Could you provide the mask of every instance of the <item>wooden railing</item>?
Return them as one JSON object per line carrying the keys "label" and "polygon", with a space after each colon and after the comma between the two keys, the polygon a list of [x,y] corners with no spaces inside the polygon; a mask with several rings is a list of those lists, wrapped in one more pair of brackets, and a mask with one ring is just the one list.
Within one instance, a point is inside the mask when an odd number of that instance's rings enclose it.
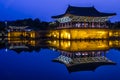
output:
{"label": "wooden railing", "polygon": [[55,29],[60,29],[64,28],[62,29],[67,28],[103,28],[101,29],[105,28],[105,29],[110,27],[106,26],[63,26],[65,27],[60,26]]}

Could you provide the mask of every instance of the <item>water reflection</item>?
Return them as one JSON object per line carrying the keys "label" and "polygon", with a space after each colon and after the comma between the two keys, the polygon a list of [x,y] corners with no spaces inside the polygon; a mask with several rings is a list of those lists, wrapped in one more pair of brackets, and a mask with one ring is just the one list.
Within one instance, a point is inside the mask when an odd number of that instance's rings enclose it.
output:
{"label": "water reflection", "polygon": [[115,41],[109,40],[74,40],[70,41],[66,40],[40,40],[30,39],[26,39],[14,38],[10,40],[3,40],[3,38],[0,42],[1,45],[0,46],[2,48],[6,48],[12,50],[17,50],[21,49],[21,51],[27,50],[28,48],[28,52],[30,50],[35,50],[37,48],[50,48],[59,50],[72,52],[87,51],[106,51],[112,48],[120,48],[120,41],[118,40],[113,40]]}
{"label": "water reflection", "polygon": [[86,40],[78,41],[68,41],[60,40],[57,40],[53,41],[48,41],[51,47],[53,47],[57,49],[68,51],[74,52],[83,51],[99,50],[108,50],[110,48],[109,43],[109,41],[105,40],[93,40],[87,41],[89,40],[85,41]]}
{"label": "water reflection", "polygon": [[59,62],[64,64],[67,68],[69,72],[83,71],[90,70],[94,71],[97,67],[104,65],[113,65],[117,64],[113,61],[107,58],[106,55],[109,50],[109,49],[114,48],[119,49],[120,47],[120,41],[118,40],[113,40],[115,41],[109,40],[74,40],[70,41],[66,40],[42,40],[28,39],[12,38],[13,39],[5,40],[1,39],[0,44],[1,44],[0,46],[1,50],[2,48],[6,48],[6,52],[8,50],[12,50],[18,52],[16,53],[21,53],[23,51],[31,52],[34,51],[39,52],[41,48],[45,48],[54,50],[60,53],[60,55],[54,59],[53,58],[53,62]]}
{"label": "water reflection", "polygon": [[100,50],[108,50],[112,48],[119,48],[120,46],[120,40],[85,40],[77,41],[79,40],[75,41],[77,40],[72,41],[60,40],[55,40],[53,41],[48,41],[49,45],[49,46],[53,47],[57,49],[68,51],[74,52],[81,51],[85,51]]}
{"label": "water reflection", "polygon": [[119,47],[119,41],[115,41],[101,40],[94,40],[90,41],[92,40],[82,41],[84,40],[80,41],[66,41],[56,40],[58,41],[54,40],[56,41],[49,41],[50,46],[54,48],[55,49],[60,52],[60,56],[56,57],[58,58],[53,59],[54,62],[59,62],[65,64],[65,65],[67,68],[69,72],[82,71],[90,70],[93,71],[98,67],[104,65],[115,65],[116,63],[107,58],[106,55],[109,49],[112,48]]}
{"label": "water reflection", "polygon": [[57,58],[52,61],[59,62],[65,64],[69,72],[82,71],[94,70],[93,71],[98,67],[104,65],[113,65],[117,64],[107,58],[105,55],[106,55],[106,53],[102,51],[98,51],[86,52],[81,52],[73,53],[61,51],[61,55]]}
{"label": "water reflection", "polygon": [[28,39],[14,38],[10,39],[6,41],[3,41],[3,43],[1,43],[5,46],[3,47],[10,50],[13,50],[17,52],[17,53],[21,53],[22,51],[26,51],[30,52],[34,51],[32,50],[39,51],[41,47],[41,40],[37,40],[36,42],[36,40]]}

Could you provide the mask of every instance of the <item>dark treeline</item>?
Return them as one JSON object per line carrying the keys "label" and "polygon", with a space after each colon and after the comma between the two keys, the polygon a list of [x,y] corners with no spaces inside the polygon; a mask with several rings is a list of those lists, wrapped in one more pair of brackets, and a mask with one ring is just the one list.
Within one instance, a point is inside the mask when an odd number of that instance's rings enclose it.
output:
{"label": "dark treeline", "polygon": [[17,26],[15,27],[20,26],[29,26],[31,29],[36,30],[47,30],[52,29],[58,25],[51,22],[49,22],[41,21],[41,20],[37,18],[33,20],[34,19],[29,18],[27,19],[19,20],[11,21],[7,21],[7,24],[4,23],[6,22],[0,21],[0,30],[5,30],[5,27],[12,26]]}
{"label": "dark treeline", "polygon": [[120,29],[120,21],[118,22],[116,22],[112,24],[112,29]]}
{"label": "dark treeline", "polygon": [[105,22],[107,23],[107,26],[109,26],[109,29],[120,29],[120,21],[114,22],[114,23],[110,21]]}
{"label": "dark treeline", "polygon": [[5,31],[5,23],[1,21],[0,24],[0,32],[3,31]]}
{"label": "dark treeline", "polygon": [[[17,26],[15,27],[20,26],[29,26],[31,29],[36,30],[48,30],[53,29],[58,26],[58,22],[53,22],[55,23],[42,21],[41,20],[37,18],[33,20],[34,19],[29,18],[27,19],[18,20],[12,21],[7,21],[7,23],[6,25],[4,21],[0,21],[0,31],[5,31],[5,28],[9,26]],[[108,25],[110,29],[120,29],[120,21],[112,23],[113,22],[108,21],[107,24]]]}

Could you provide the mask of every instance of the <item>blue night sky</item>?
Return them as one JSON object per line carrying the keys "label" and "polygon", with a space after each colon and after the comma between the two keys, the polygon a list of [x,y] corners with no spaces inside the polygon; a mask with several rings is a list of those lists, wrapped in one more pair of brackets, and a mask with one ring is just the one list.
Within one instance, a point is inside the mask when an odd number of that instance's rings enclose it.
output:
{"label": "blue night sky", "polygon": [[89,7],[94,5],[95,8],[100,11],[103,12],[113,13],[113,12],[117,13],[117,16],[114,17],[110,20],[113,21],[120,21],[120,0],[0,0],[0,20],[12,20],[28,18],[38,18],[42,20],[43,21],[52,21],[51,16],[60,14],[64,13],[66,9],[68,6],[69,5],[74,6]]}

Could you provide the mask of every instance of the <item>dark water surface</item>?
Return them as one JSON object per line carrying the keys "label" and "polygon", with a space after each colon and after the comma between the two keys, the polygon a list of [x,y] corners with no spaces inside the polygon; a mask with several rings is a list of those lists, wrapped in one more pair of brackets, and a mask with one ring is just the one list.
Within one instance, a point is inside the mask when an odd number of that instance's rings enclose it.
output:
{"label": "dark water surface", "polygon": [[[70,40],[68,43],[64,42],[59,42],[59,46],[60,47],[57,46],[58,44],[56,44],[57,41],[52,41],[48,44],[49,43],[43,44],[43,42],[41,42],[41,43],[43,46],[43,48],[40,44],[40,43],[34,42],[37,43],[31,46],[30,44],[30,42],[33,43],[32,41],[28,42],[28,43],[19,42],[18,44],[16,41],[14,45],[14,41],[9,42],[3,41],[5,42],[1,42],[0,56],[0,80],[120,80],[120,53],[119,49],[120,45],[119,45],[119,41],[116,42],[118,43],[116,46],[115,43],[111,47],[110,42],[106,41],[105,43],[104,41],[98,45],[93,45],[98,43],[99,43],[99,42],[93,43],[94,41],[92,43],[85,43],[86,41],[83,43],[75,41],[74,42],[78,44],[77,46],[80,48],[76,48],[75,44],[70,42]],[[65,63],[54,62],[53,60],[58,58],[60,55],[65,56],[68,58],[73,59],[78,58],[97,57],[103,56],[104,52],[105,53],[105,57],[110,60],[116,64],[106,64],[104,65],[100,64],[100,66],[96,67],[94,68],[96,69],[92,69],[89,67],[94,67],[86,64],[85,66],[87,66],[91,69],[88,70],[88,68],[83,69],[80,66],[78,67],[82,69],[77,69],[76,71],[72,70],[72,68],[70,72],[65,64]],[[88,47],[88,51],[83,48],[79,47],[79,46],[83,45],[83,47],[90,44],[90,46],[86,46]],[[20,43],[26,44],[24,45],[26,46],[30,46],[30,47],[25,48],[24,46],[18,48],[21,44]],[[13,46],[16,46],[16,45],[18,46],[13,49]],[[101,54],[103,55],[96,55],[97,53]],[[102,48],[96,46],[103,46]],[[89,54],[95,54],[90,56],[89,55]],[[81,53],[85,53],[84,52],[86,53],[82,55]],[[53,44],[53,43],[55,43],[55,47]],[[67,47],[62,47],[62,46],[66,46]],[[92,48],[92,47],[96,47],[97,48]],[[96,62],[95,64],[92,65],[96,65]],[[17,50],[15,49],[16,48],[18,49]],[[16,51],[18,50],[19,50],[21,51]],[[79,55],[81,54],[82,56]]]}

